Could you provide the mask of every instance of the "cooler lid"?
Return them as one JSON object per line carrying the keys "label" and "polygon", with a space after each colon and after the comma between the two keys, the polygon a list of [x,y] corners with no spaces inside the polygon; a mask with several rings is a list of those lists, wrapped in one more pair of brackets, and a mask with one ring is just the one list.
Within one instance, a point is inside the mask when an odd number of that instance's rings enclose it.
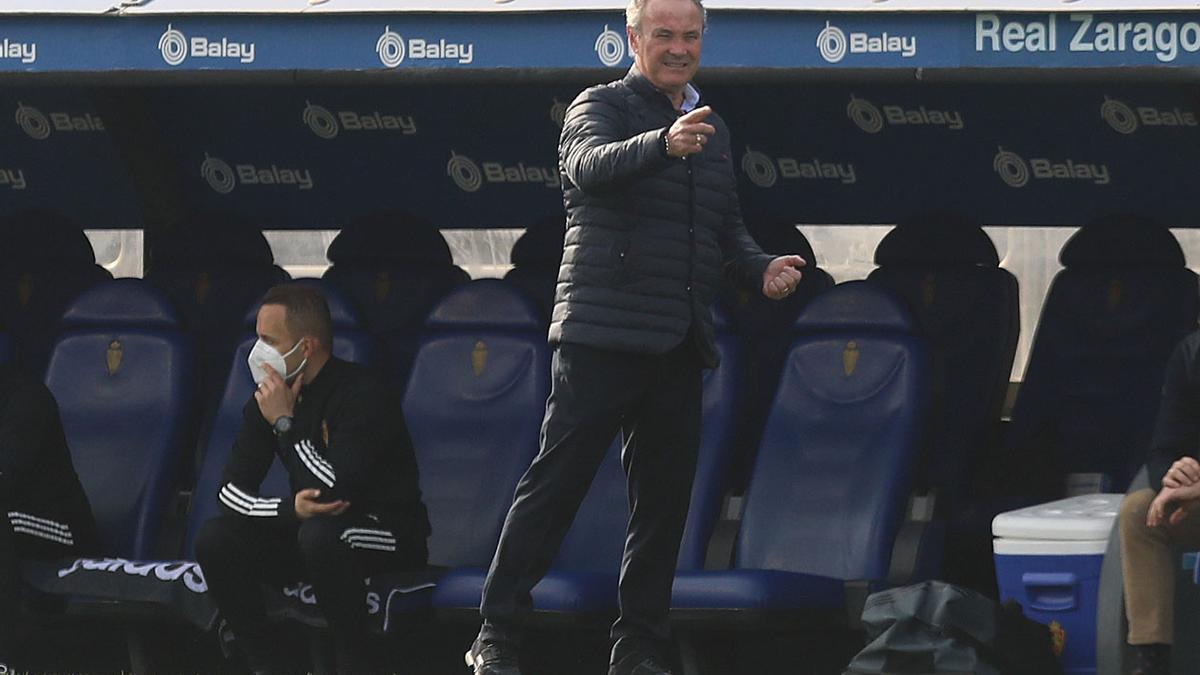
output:
{"label": "cooler lid", "polygon": [[992,524],[993,535],[997,537],[1042,540],[1107,540],[1125,494],[1091,494],[1073,497],[1003,513],[995,517]]}
{"label": "cooler lid", "polygon": [[1025,556],[1038,556],[1105,555],[1108,543],[1106,540],[1046,540],[1003,538],[993,539],[993,552],[998,555]]}

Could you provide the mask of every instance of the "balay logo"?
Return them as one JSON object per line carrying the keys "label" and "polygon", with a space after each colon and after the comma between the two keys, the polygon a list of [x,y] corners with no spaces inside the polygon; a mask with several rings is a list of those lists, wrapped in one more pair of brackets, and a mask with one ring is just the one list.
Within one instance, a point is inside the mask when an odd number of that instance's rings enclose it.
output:
{"label": "balay logo", "polygon": [[256,46],[254,42],[244,42],[225,36],[187,36],[181,31],[168,24],[158,43],[158,48],[164,62],[172,67],[182,65],[187,59],[209,59],[234,60],[242,64],[253,64],[256,59]]}
{"label": "balay logo", "polygon": [[273,163],[267,166],[256,165],[251,163],[239,163],[232,166],[221,158],[211,156],[206,153],[200,168],[200,176],[214,192],[224,195],[232,193],[238,186],[249,187],[275,186],[295,189],[301,191],[312,190],[315,184],[310,168],[285,168]]}

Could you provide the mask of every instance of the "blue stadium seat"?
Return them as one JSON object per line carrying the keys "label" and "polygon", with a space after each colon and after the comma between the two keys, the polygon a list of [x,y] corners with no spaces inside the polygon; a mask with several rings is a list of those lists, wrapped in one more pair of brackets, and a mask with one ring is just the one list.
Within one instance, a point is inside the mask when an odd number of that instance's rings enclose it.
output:
{"label": "blue stadium seat", "polygon": [[163,294],[140,280],[122,279],[99,285],[73,301],[62,317],[62,331],[53,348],[44,381],[57,399],[74,464],[98,522],[106,554],[144,558],[151,555],[174,493],[176,469],[192,419],[195,399],[194,354],[190,338],[182,332],[177,314]]}
{"label": "blue stadium seat", "polygon": [[912,471],[924,430],[930,392],[928,351],[902,301],[891,293],[865,282],[850,282],[835,287],[812,301],[796,321],[793,341],[751,474],[730,569],[678,571],[673,594],[673,616],[680,620],[783,620],[815,611],[845,619],[849,585],[865,585],[859,595],[887,580],[894,542],[903,523]]}
{"label": "blue stadium seat", "polygon": [[729,469],[736,460],[735,453],[743,413],[746,409],[748,360],[744,344],[734,330],[734,326],[724,308],[718,304],[713,306],[714,332],[721,363],[718,368],[704,371],[701,443],[687,522],[685,527],[677,566],[679,570],[703,569],[707,549],[726,494],[734,487]]}
{"label": "blue stadium seat", "polygon": [[453,264],[449,247],[439,231],[432,224],[407,214],[384,213],[365,217],[348,224],[331,243],[328,253],[332,265],[324,275],[325,279],[342,290],[356,305],[367,329],[384,343],[387,350],[388,366],[400,383],[406,383],[424,320],[429,311],[447,292],[468,280],[466,273]]}
{"label": "blue stadium seat", "polygon": [[1174,346],[1196,326],[1198,309],[1197,276],[1187,268],[1179,244],[1167,228],[1139,217],[1112,217],[1086,225],[1066,243],[1059,258],[1065,268],[1054,279],[1046,299],[1021,388],[1012,415],[1004,466],[997,470],[1000,493],[1055,498],[1063,495],[1065,474],[1096,473],[1108,477],[1102,491],[1123,492],[1144,462],[1159,401],[1165,364]]}
{"label": "blue stadium seat", "polygon": [[771,300],[762,295],[761,290],[737,288],[725,283],[720,293],[721,304],[730,309],[731,319],[747,349],[745,413],[739,424],[738,439],[732,466],[735,488],[739,490],[743,487],[754,456],[791,341],[791,327],[802,310],[814,298],[834,285],[832,277],[819,265],[819,261],[806,237],[791,222],[757,222],[748,224],[750,231],[763,250],[774,255],[796,254],[805,259],[808,264],[802,270],[802,279],[795,292],[781,300]]}
{"label": "blue stadium seat", "polygon": [[[242,420],[242,409],[254,393],[254,383],[247,365],[247,357],[256,340],[255,329],[259,303],[255,302],[243,319],[244,330],[248,331],[235,351],[219,404],[209,426],[205,452],[194,490],[185,543],[185,554],[192,558],[194,539],[201,525],[219,512],[217,497],[222,475]],[[329,305],[334,329],[334,354],[339,358],[356,363],[375,364],[379,349],[374,338],[361,329],[356,311],[339,290],[317,279],[303,279],[292,283],[316,287],[323,293]],[[275,461],[261,486],[261,493],[275,495],[289,495],[290,491],[287,475],[280,462]]]}
{"label": "blue stadium seat", "polygon": [[[423,498],[428,509],[433,532],[429,540],[430,564],[446,568],[485,567],[490,563],[517,482],[537,452],[542,413],[549,391],[549,350],[540,313],[530,300],[504,281],[484,279],[465,284],[442,300],[431,312],[417,354],[403,406],[417,453]],[[438,588],[434,604],[458,606]]]}
{"label": "blue stadium seat", "polygon": [[[585,621],[614,614],[617,608],[617,584],[629,515],[625,475],[621,463],[621,443],[618,437],[608,451],[549,572],[532,590],[535,612],[560,620]],[[723,311],[716,311],[714,324],[723,362],[719,368],[705,373],[702,435],[697,473],[678,563],[680,569],[697,569],[703,565],[705,550],[726,490],[732,442],[739,417],[743,369],[741,348]],[[479,606],[490,550],[481,566],[453,570],[441,579],[434,598],[435,608],[460,614],[475,612]],[[502,519],[511,501],[511,489],[498,514]]]}
{"label": "blue stadium seat", "polygon": [[883,238],[875,252],[876,269],[868,279],[903,297],[933,353],[933,417],[922,473],[916,477],[920,491],[935,491],[939,510],[954,510],[970,492],[971,473],[980,458],[993,452],[999,439],[1000,412],[1007,391],[1019,330],[1018,284],[1013,274],[999,267],[999,258],[990,237],[975,223],[955,214],[929,214],[902,224]]}
{"label": "blue stadium seat", "polygon": [[515,243],[509,258],[514,267],[503,278],[524,291],[541,309],[548,325],[552,313],[560,265],[563,253],[565,230],[565,214],[557,213],[530,226]]}
{"label": "blue stadium seat", "polygon": [[13,342],[15,361],[26,371],[39,377],[43,374],[63,312],[73,300],[86,290],[112,279],[110,272],[97,264],[92,246],[80,226],[57,214],[45,212],[26,212],[7,218],[2,225],[7,238],[6,249],[11,252],[0,267],[0,311]]}
{"label": "blue stadium seat", "polygon": [[243,320],[246,311],[272,286],[288,279],[287,273],[275,264],[272,252],[259,228],[231,214],[193,214],[149,240],[149,266],[144,279],[166,293],[181,315],[185,328],[194,338],[199,354],[201,386],[208,406],[215,405],[225,378],[229,354],[236,346],[244,331]]}

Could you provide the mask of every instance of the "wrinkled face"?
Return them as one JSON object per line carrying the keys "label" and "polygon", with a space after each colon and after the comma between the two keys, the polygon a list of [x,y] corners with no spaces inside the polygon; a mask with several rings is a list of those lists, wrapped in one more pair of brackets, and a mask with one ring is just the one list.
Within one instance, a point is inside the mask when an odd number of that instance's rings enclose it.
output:
{"label": "wrinkled face", "polygon": [[657,89],[675,95],[683,90],[685,85],[694,77],[700,62],[703,35],[703,18],[700,8],[691,0],[648,0],[642,11],[640,32],[627,27],[628,36],[637,67]]}
{"label": "wrinkled face", "polygon": [[[286,354],[296,346],[303,336],[294,336],[288,329],[286,320],[287,316],[287,309],[281,305],[273,304],[263,304],[258,313],[256,323],[256,331],[258,338],[268,345],[276,349],[281,355]],[[291,374],[308,355],[309,350],[306,342],[289,355],[285,356],[286,372]]]}

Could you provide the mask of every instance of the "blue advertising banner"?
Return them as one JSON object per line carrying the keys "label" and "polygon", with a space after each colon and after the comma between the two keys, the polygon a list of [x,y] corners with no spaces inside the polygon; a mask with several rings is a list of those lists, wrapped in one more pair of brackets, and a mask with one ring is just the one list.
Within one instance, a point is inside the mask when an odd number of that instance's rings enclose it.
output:
{"label": "blue advertising banner", "polygon": [[[536,13],[329,14],[126,16],[9,16],[0,18],[0,71],[335,70],[573,68],[622,67],[630,62],[621,12],[576,12]],[[712,11],[704,60],[709,68],[1036,68],[1193,67],[1200,65],[1200,13],[1157,12],[1095,13],[842,12]]]}
{"label": "blue advertising banner", "polygon": [[[961,84],[803,83],[706,84],[698,81],[706,102],[723,116],[733,133],[734,165],[746,218],[818,223],[888,223],[932,208],[962,211],[990,224],[1074,225],[1106,212],[1143,213],[1175,226],[1195,226],[1194,168],[1200,161],[1200,100],[1186,88],[1164,83],[965,83]],[[152,136],[124,133],[120,137],[165,148],[164,177],[182,186],[187,208],[231,210],[269,228],[328,228],[373,211],[400,209],[422,214],[442,227],[521,227],[562,210],[556,146],[567,105],[589,81],[548,84],[398,84],[387,86],[177,86],[138,88],[135,95],[156,128]],[[0,92],[0,213],[31,207],[59,209],[92,226],[135,226],[140,222],[132,177],[109,136],[108,127],[80,89],[30,88]]]}
{"label": "blue advertising banner", "polygon": [[524,223],[562,208],[557,161],[557,142],[565,107],[576,91],[531,86],[473,87],[431,85],[387,88],[205,88],[165,90],[156,102],[165,133],[173,139],[179,173],[185,177],[189,197],[199,207],[234,209],[250,214],[259,222],[276,227],[328,225],[377,210],[400,209],[422,213],[443,226],[493,226],[497,223]]}
{"label": "blue advertising banner", "polygon": [[107,131],[105,122],[80,90],[57,88],[6,89],[0,90],[0,213],[33,208],[53,208],[89,227],[138,227],[141,221],[130,179]]}
{"label": "blue advertising banner", "polygon": [[775,91],[769,101],[752,89],[720,89],[711,100],[728,97],[726,116],[734,130],[741,172],[741,198],[748,217],[797,213],[804,222],[887,222],[929,209],[951,209],[973,214],[987,222],[999,224],[1076,224],[1102,213],[1135,212],[1155,216],[1176,225],[1193,225],[1192,174],[1200,132],[1195,98],[1178,88],[1092,85],[992,85],[808,87]]}
{"label": "blue advertising banner", "polygon": [[[1200,114],[1192,96],[1179,88],[1159,85],[1040,84],[938,85],[724,85],[702,86],[706,101],[724,116],[732,131],[741,199],[746,218],[791,218],[808,223],[889,223],[908,214],[933,209],[958,209],[995,224],[1076,224],[1101,213],[1132,210],[1178,225],[1192,225],[1192,168],[1200,157]],[[377,88],[172,88],[159,91],[157,115],[173,144],[179,171],[196,206],[234,209],[273,227],[327,227],[375,210],[399,208],[419,213],[446,227],[519,227],[562,209],[557,170],[557,139],[566,105],[583,85],[430,85]]]}

